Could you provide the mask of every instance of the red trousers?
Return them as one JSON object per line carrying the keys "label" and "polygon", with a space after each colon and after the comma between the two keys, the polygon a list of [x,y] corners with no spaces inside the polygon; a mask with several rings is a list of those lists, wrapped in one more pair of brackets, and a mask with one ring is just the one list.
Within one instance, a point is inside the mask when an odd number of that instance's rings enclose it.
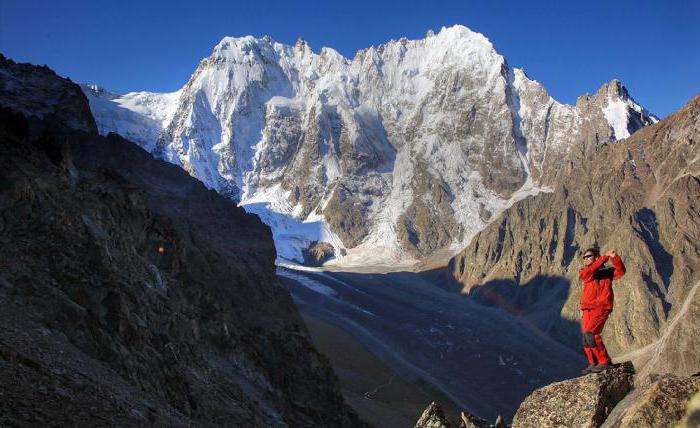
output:
{"label": "red trousers", "polygon": [[582,309],[582,328],[584,352],[590,364],[595,364],[595,359],[600,364],[611,364],[611,360],[600,335],[611,311],[607,309],[594,308],[596,309]]}

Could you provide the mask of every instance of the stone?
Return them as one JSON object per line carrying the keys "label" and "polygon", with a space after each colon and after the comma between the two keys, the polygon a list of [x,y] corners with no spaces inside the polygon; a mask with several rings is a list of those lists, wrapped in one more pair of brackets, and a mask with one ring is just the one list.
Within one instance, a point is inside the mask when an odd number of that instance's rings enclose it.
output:
{"label": "stone", "polygon": [[321,266],[330,259],[335,256],[335,252],[334,248],[330,243],[323,241],[313,241],[307,249],[303,251],[304,260],[304,264],[308,266]]}
{"label": "stone", "polygon": [[683,418],[678,425],[679,428],[696,428],[700,427],[700,392],[698,392],[690,399],[687,405],[686,412]]}
{"label": "stone", "polygon": [[437,402],[432,402],[422,414],[415,426],[415,428],[451,428],[455,426],[449,422],[445,416],[441,406]]}
{"label": "stone", "polygon": [[626,428],[672,426],[683,418],[686,411],[686,407],[691,397],[700,391],[700,377],[682,377],[670,375],[656,375],[647,379],[643,385],[636,386],[634,391],[622,401],[606,421],[603,427],[615,427]]}
{"label": "stone", "polygon": [[603,423],[612,410],[632,389],[634,369],[630,362],[617,365],[613,368],[601,373],[585,375],[581,377],[551,384],[536,390],[527,397],[518,409],[513,419],[512,427],[516,428],[523,427],[598,427]]}
{"label": "stone", "polygon": [[[460,416],[461,421],[460,422],[459,428],[488,428],[494,426],[489,424],[486,420],[482,419],[468,413],[462,412],[461,411]],[[496,426],[500,427],[504,426],[502,419],[499,415],[500,426],[498,421]]]}

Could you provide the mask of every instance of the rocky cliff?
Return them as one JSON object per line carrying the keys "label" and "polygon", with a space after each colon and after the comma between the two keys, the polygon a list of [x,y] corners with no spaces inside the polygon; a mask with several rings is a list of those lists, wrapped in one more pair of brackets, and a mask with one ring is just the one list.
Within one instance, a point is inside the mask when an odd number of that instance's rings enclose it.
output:
{"label": "rocky cliff", "polygon": [[[463,251],[450,261],[449,270],[463,286],[463,291],[486,304],[497,305],[532,321],[543,330],[578,349],[578,330],[564,327],[563,320],[579,320],[578,305],[582,289],[578,276],[580,251],[596,243],[604,249],[617,249],[627,266],[627,274],[614,285],[616,305],[603,335],[615,359],[631,358],[644,374],[663,373],[689,375],[700,371],[700,345],[697,319],[700,315],[700,153],[700,96],[695,96],[687,105],[663,121],[639,130],[623,141],[594,148],[585,156],[569,156],[561,163],[553,191],[520,201],[504,212],[502,216],[477,235]],[[542,275],[557,277],[557,281],[538,281]]]}
{"label": "rocky cliff", "polygon": [[43,68],[19,64],[0,58],[0,282],[0,376],[1,382],[0,425],[16,425],[311,426],[363,426],[343,401],[335,377],[325,357],[314,349],[288,292],[275,276],[275,251],[269,227],[173,165],[153,159],[146,151],[116,135],[97,136],[86,99],[78,87]]}
{"label": "rocky cliff", "polygon": [[[592,374],[551,384],[533,391],[519,407],[510,426],[515,428],[568,427],[614,427],[618,428],[647,427],[672,427],[682,420],[688,408],[687,426],[693,426],[691,397],[700,392],[700,376],[681,377],[668,375],[650,377],[641,382],[636,378],[633,365],[628,361],[602,373]],[[500,418],[493,424],[463,412],[458,423],[446,417],[437,403],[431,403],[416,424],[416,428],[448,428],[452,427],[469,428],[505,427],[505,423]]]}
{"label": "rocky cliff", "polygon": [[156,155],[180,166],[210,187],[238,201],[272,227],[280,257],[303,261],[302,251],[313,241],[326,241],[335,248],[335,263],[353,265],[410,263],[441,250],[456,252],[510,203],[548,188],[564,155],[590,152],[600,145],[622,138],[657,119],[633,100],[619,81],[604,85],[596,94],[582,96],[575,107],[554,101],[541,84],[528,78],[524,70],[512,68],[485,36],[458,25],[416,40],[401,39],[359,51],[351,60],[326,47],[315,53],[302,38],[293,46],[278,43],[267,37],[225,37],[201,63],[181,90],[170,94],[134,93],[119,96],[91,86],[84,86],[102,134],[112,131],[131,138]]}

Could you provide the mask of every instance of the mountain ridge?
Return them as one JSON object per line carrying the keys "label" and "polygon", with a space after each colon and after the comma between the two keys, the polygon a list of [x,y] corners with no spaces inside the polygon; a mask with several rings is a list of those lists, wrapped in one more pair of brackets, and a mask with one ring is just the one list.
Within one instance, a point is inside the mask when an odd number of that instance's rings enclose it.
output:
{"label": "mountain ridge", "polygon": [[[463,26],[453,26],[419,40],[401,39],[358,51],[351,60],[327,47],[316,54],[303,39],[292,46],[278,43],[267,37],[224,37],[200,64],[182,90],[168,94],[129,94],[116,101],[108,100],[84,86],[101,131],[127,134],[156,155],[177,164],[214,189],[248,207],[272,226],[281,259],[302,261],[302,252],[314,241],[328,241],[336,251],[331,264],[347,266],[378,263],[410,265],[436,251],[461,248],[499,212],[522,197],[545,190],[554,179],[556,168],[549,167],[582,146],[587,150],[657,120],[631,98],[621,84],[615,100],[595,94],[572,106],[556,102],[538,82],[528,80],[524,72],[511,68],[486,37]],[[168,107],[173,116],[163,115],[162,98],[178,98],[176,107]],[[603,113],[612,100],[615,104],[613,127]],[[137,115],[119,121],[126,111]],[[158,112],[144,113],[150,103]]]}
{"label": "mountain ridge", "polygon": [[[520,201],[504,212],[500,218],[480,232],[469,245],[451,260],[447,268],[462,285],[462,292],[488,304],[493,296],[515,308],[512,312],[534,321],[542,330],[572,347],[578,347],[578,332],[566,332],[554,319],[578,321],[580,317],[579,302],[581,289],[578,277],[577,253],[593,244],[615,249],[621,254],[627,266],[627,274],[615,284],[616,308],[603,335],[613,358],[631,358],[644,378],[656,373],[670,373],[687,376],[700,371],[700,362],[691,350],[699,347],[693,319],[697,317],[700,241],[698,198],[700,167],[697,142],[700,129],[700,95],[695,95],[686,105],[662,121],[639,130],[624,142],[599,147],[589,158],[581,162],[566,162],[561,165],[560,180],[553,192]],[[540,284],[536,287],[523,287],[530,279],[539,275],[560,275],[576,286],[563,297],[565,303],[554,308],[551,301],[557,289],[550,284]],[[512,279],[513,287],[481,287],[496,278]]]}

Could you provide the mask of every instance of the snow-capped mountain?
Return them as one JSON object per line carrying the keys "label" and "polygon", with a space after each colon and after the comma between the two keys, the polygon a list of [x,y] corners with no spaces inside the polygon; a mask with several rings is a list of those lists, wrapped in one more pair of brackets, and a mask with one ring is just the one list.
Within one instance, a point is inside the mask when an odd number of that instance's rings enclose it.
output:
{"label": "snow-capped mountain", "polygon": [[336,250],[335,264],[411,263],[438,250],[458,251],[499,212],[521,198],[547,189],[556,172],[556,163],[567,155],[627,136],[639,127],[658,120],[634,101],[617,80],[602,87],[594,96],[582,96],[575,107],[555,102],[541,84],[529,79],[522,70],[512,69],[484,35],[456,25],[419,40],[402,39],[359,51],[352,60],[327,47],[316,54],[302,38],[293,46],[276,43],[268,37],[225,37],[199,65],[185,86],[175,93],[159,94],[144,92],[116,95],[91,86],[84,86],[101,133],[118,132],[157,155],[182,167],[210,187],[233,198],[272,227],[280,259],[302,260],[302,250],[314,241],[329,241]]}

